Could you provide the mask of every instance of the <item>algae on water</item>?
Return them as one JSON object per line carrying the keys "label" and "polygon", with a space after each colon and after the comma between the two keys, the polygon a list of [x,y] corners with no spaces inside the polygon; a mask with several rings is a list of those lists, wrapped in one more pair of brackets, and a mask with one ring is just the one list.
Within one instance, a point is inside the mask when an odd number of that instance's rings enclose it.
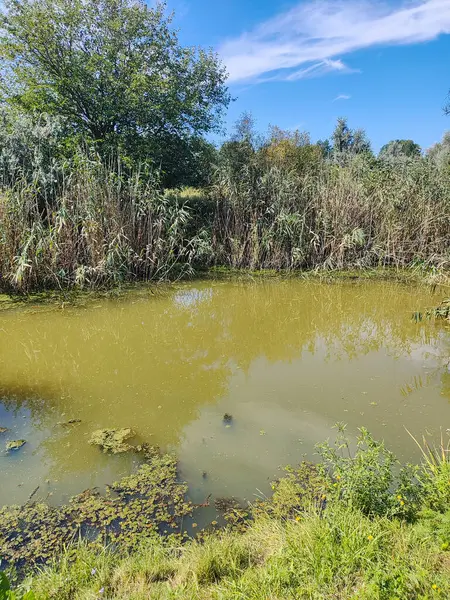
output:
{"label": "algae on water", "polygon": [[161,535],[175,536],[181,540],[183,519],[192,513],[193,505],[186,497],[187,485],[178,479],[177,461],[173,456],[157,453],[155,449],[149,447],[146,460],[134,473],[107,487],[104,496],[97,490],[88,490],[72,498],[69,503],[59,506],[52,506],[43,501],[30,501],[22,506],[0,506],[0,545],[3,565],[20,567],[44,563],[57,557],[63,548],[82,537],[87,544],[98,545],[100,541],[126,551],[134,549],[150,538]]}
{"label": "algae on water", "polygon": [[26,443],[26,440],[20,439],[22,440],[16,440],[10,441],[6,443],[6,450],[9,451],[13,451],[18,450],[23,447]]}
{"label": "algae on water", "polygon": [[130,428],[122,428],[120,429],[101,429],[93,432],[89,441],[90,444],[99,446],[106,453],[108,452],[114,454],[126,452],[132,450],[134,447],[125,442],[134,437],[136,433]]}

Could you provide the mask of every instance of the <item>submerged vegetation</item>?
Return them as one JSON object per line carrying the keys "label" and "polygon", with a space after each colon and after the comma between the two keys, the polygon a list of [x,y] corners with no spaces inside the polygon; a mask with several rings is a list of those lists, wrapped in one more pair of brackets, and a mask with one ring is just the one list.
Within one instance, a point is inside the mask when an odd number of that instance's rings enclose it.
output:
{"label": "submerged vegetation", "polygon": [[[65,600],[95,598],[141,600],[145,598],[234,599],[304,598],[313,599],[347,598],[391,600],[395,598],[428,599],[447,598],[450,593],[450,458],[445,441],[436,449],[427,444],[422,446],[424,460],[422,464],[401,466],[391,452],[362,429],[355,448],[341,427],[335,444],[322,444],[318,448],[321,459],[316,466],[304,463],[298,468],[290,468],[273,486],[273,497],[240,510],[235,501],[222,502],[219,508],[231,516],[225,529],[216,530],[216,520],[191,540],[169,534],[172,525],[179,532],[180,516],[191,514],[193,506],[184,500],[185,487],[176,482],[176,463],[168,457],[155,456],[134,475],[112,486],[115,496],[86,493],[74,499],[69,506],[51,509],[40,504],[4,509],[1,514],[2,555],[10,564],[9,575],[16,579],[18,572],[10,566],[27,564],[20,577],[19,594],[32,588],[35,598]],[[63,542],[75,542],[58,558]],[[36,560],[43,565],[39,570],[29,571]],[[21,530],[11,534],[19,522]],[[77,533],[82,533],[83,539],[77,542]]]}

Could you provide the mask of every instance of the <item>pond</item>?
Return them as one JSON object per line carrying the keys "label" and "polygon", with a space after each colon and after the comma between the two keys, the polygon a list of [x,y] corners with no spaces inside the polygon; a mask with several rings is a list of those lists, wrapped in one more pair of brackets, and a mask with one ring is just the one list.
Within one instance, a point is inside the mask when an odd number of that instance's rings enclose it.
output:
{"label": "pond", "polygon": [[[189,484],[193,501],[201,502],[208,497],[234,496],[249,500],[270,492],[269,482],[278,475],[280,466],[314,457],[314,444],[334,436],[333,424],[345,421],[352,436],[364,425],[403,459],[418,459],[418,450],[408,434],[438,436],[450,426],[450,331],[436,321],[413,322],[412,313],[438,304],[444,294],[402,283],[349,281],[332,283],[294,279],[267,279],[260,281],[199,281],[158,288],[141,288],[117,299],[98,299],[79,306],[26,305],[0,311],[0,426],[9,429],[0,435],[0,504],[24,503],[37,488],[34,496],[56,504],[85,489],[113,482],[133,469],[134,455],[107,455],[87,443],[92,431],[101,428],[130,427],[137,433],[136,439],[175,452],[180,461],[181,475]],[[5,452],[7,442],[22,439],[27,443],[17,451]],[[69,426],[62,425],[73,418],[82,421]]]}

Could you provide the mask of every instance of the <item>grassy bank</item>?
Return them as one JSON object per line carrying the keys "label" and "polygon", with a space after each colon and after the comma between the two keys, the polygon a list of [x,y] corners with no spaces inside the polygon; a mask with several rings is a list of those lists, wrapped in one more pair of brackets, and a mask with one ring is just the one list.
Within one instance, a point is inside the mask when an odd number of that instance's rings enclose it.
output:
{"label": "grassy bank", "polygon": [[350,442],[342,429],[334,445],[323,444],[317,448],[322,458],[318,466],[303,464],[298,468],[290,468],[273,486],[273,497],[244,509],[231,504],[223,514],[229,525],[219,530],[214,522],[198,535],[197,539],[185,542],[177,535],[161,536],[155,531],[137,535],[132,549],[126,550],[119,545],[107,543],[106,538],[86,539],[41,565],[24,565],[27,576],[17,588],[17,597],[27,590],[32,590],[35,599],[80,600],[106,598],[119,600],[170,599],[327,599],[376,599],[383,600],[448,598],[450,594],[450,473],[449,448],[443,441],[437,449],[425,444],[422,465],[401,465],[387,449],[362,430],[356,445]]}

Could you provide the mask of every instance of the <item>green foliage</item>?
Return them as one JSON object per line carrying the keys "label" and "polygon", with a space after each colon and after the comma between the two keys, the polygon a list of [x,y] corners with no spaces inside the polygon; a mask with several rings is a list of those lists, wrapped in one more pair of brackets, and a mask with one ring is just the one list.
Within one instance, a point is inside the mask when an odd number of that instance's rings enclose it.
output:
{"label": "green foliage", "polygon": [[36,600],[35,594],[31,591],[26,592],[22,594],[19,594],[11,590],[10,584],[8,578],[4,572],[0,572],[0,600]]}
{"label": "green foliage", "polygon": [[[240,520],[232,520],[225,529],[204,531],[195,539],[146,534],[141,525],[152,511],[159,510],[165,522],[167,515],[166,502],[174,492],[175,464],[166,457],[153,457],[143,470],[112,486],[113,494],[107,497],[110,508],[118,511],[127,532],[116,537],[113,545],[105,546],[110,538],[104,537],[96,542],[89,535],[58,554],[59,547],[52,545],[48,563],[37,571],[33,569],[33,562],[27,562],[28,577],[14,580],[18,590],[33,590],[34,594],[23,598],[41,600],[78,600],[106,598],[141,600],[152,598],[160,600],[209,600],[214,597],[229,600],[270,600],[350,598],[361,600],[408,598],[420,600],[443,600],[450,596],[450,483],[448,469],[448,448],[423,445],[424,462],[414,468],[401,466],[384,446],[362,429],[355,451],[341,426],[335,445],[321,445],[322,463],[316,466],[304,463],[297,468],[288,468],[286,474],[273,484],[274,496],[249,507],[245,528]],[[86,493],[84,498],[73,499],[76,511],[101,526],[104,518],[99,498]],[[167,497],[156,496],[156,487],[166,489]],[[227,511],[238,511],[237,503],[228,502]],[[30,552],[30,538],[26,538],[22,552]],[[188,510],[181,505],[181,514],[187,514]],[[21,518],[27,519],[25,506]],[[0,583],[7,580],[0,575]]]}
{"label": "green foliage", "polygon": [[385,448],[384,443],[374,440],[367,430],[361,427],[356,443],[356,449],[352,452],[350,441],[345,432],[345,426],[339,425],[339,432],[335,444],[324,443],[318,446],[323,465],[335,481],[330,491],[337,500],[370,516],[396,516],[413,520],[422,506],[423,490],[417,479],[419,475],[419,468],[408,465],[402,467],[392,452]]}
{"label": "green foliage", "polygon": [[251,118],[246,114],[237,125],[235,136],[217,151],[202,140],[207,159],[194,164],[173,154],[170,158],[178,181],[208,182],[208,187],[163,189],[164,173],[133,162],[126,154],[108,162],[101,159],[92,144],[66,145],[67,120],[59,121],[54,117],[42,117],[40,126],[31,119],[6,110],[9,126],[0,136],[0,265],[2,290],[25,293],[47,288],[57,289],[116,286],[135,279],[172,280],[193,274],[196,269],[214,266],[257,269],[328,269],[420,266],[422,271],[439,273],[449,267],[450,172],[429,157],[390,161],[377,159],[367,151],[353,151],[354,141],[363,138],[347,128],[345,121],[339,125],[347,150],[329,156],[319,144],[312,144],[307,133],[272,128],[264,141],[257,136]]}
{"label": "green foliage", "polygon": [[450,170],[450,131],[447,131],[443,136],[441,142],[435,143],[432,147],[428,149],[427,154],[429,160],[433,162],[438,168],[446,170]]}
{"label": "green foliage", "polygon": [[93,3],[76,0],[6,0],[2,20],[1,53],[8,76],[3,87],[4,100],[31,115],[49,114],[66,119],[72,135],[78,134],[94,141],[97,149],[106,159],[119,153],[139,162],[145,160],[162,169],[165,182],[178,183],[177,179],[209,146],[198,137],[203,133],[217,129],[221,112],[229,103],[229,96],[225,86],[225,71],[214,53],[181,46],[165,12],[164,3],[151,8],[140,0],[103,0]]}
{"label": "green foliage", "polygon": [[424,505],[434,510],[443,512],[447,510],[450,503],[450,440],[445,443],[443,434],[441,434],[441,440],[438,446],[430,444],[424,436],[421,444],[412,436],[421,450],[423,457],[423,461],[421,473],[421,481],[424,488]]}
{"label": "green foliage", "polygon": [[341,161],[347,154],[354,155],[354,154],[371,153],[371,146],[365,132],[361,129],[353,130],[349,128],[347,119],[340,117],[337,122],[335,129],[332,135],[332,140],[333,144],[332,151],[332,155],[335,161]]}
{"label": "green foliage", "polygon": [[416,158],[421,155],[421,150],[420,146],[411,140],[400,140],[396,139],[389,142],[382,147],[379,153],[379,158],[387,159],[394,158],[403,157]]}

